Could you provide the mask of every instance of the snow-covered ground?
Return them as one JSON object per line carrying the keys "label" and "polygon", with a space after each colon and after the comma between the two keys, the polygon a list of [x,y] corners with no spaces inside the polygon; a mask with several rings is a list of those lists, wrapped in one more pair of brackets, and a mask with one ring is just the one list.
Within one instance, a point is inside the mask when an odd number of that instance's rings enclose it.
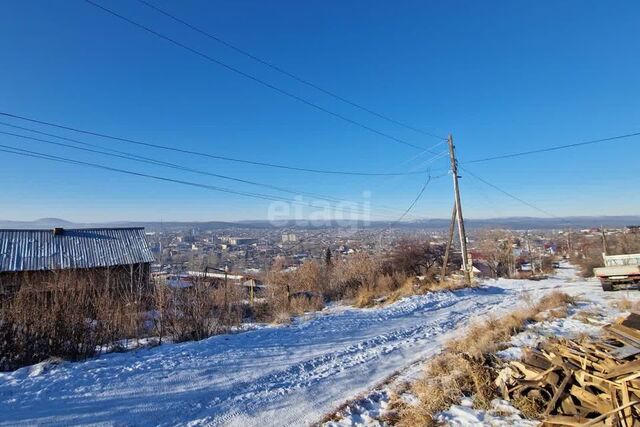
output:
{"label": "snow-covered ground", "polygon": [[[556,276],[539,282],[511,280],[488,281],[479,288],[409,297],[383,308],[358,309],[344,306],[334,306],[286,326],[268,327],[235,334],[217,336],[198,342],[171,344],[124,353],[107,354],[94,359],[76,363],[43,364],[0,375],[0,425],[214,425],[260,426],[305,425],[315,423],[349,399],[369,391],[395,373],[419,372],[420,363],[439,351],[443,342],[475,318],[492,312],[498,314],[510,311],[521,302],[523,292],[534,298],[556,289],[595,300],[601,304],[624,293],[603,293],[596,281],[576,280],[572,268],[559,269]],[[623,292],[635,299],[638,292]]]}
{"label": "snow-covered ground", "polygon": [[[601,327],[628,313],[615,308],[612,303],[625,298],[631,301],[640,301],[640,291],[611,292],[605,293],[601,289],[598,281],[578,278],[574,269],[565,264],[562,269],[558,269],[554,277],[538,282],[502,279],[495,281],[486,281],[485,284],[499,287],[511,292],[519,290],[526,295],[525,299],[539,297],[552,290],[559,290],[578,297],[579,303],[571,309],[567,318],[556,318],[528,325],[524,331],[512,337],[505,350],[498,352],[498,356],[505,360],[518,360],[524,347],[533,346],[551,336],[573,338],[582,335],[597,336],[601,331]],[[325,423],[325,427],[368,426],[385,426],[384,417],[392,393],[406,383],[410,383],[422,375],[423,363],[417,363],[390,381],[353,400],[347,407],[340,410],[332,421]],[[492,408],[488,410],[477,410],[472,408],[472,399],[464,399],[459,405],[455,405],[438,415],[437,420],[444,425],[455,426],[527,427],[539,424],[523,418],[519,412],[504,400],[496,399],[492,402]],[[405,392],[400,397],[409,404],[417,403],[417,399],[409,392]]]}

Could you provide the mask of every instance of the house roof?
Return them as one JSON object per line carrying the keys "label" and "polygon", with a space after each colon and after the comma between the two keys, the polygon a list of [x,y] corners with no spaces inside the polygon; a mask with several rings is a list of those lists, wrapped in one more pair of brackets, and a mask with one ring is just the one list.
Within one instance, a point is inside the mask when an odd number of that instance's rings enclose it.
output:
{"label": "house roof", "polygon": [[0,272],[10,272],[90,268],[153,262],[154,258],[144,232],[144,228],[95,228],[91,229],[74,229],[40,230],[14,230],[0,229]]}

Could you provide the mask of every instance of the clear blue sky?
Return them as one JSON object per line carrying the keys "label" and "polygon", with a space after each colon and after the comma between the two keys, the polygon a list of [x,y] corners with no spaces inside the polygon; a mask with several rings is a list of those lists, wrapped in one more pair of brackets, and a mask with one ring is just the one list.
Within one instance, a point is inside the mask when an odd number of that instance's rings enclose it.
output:
{"label": "clear blue sky", "polygon": [[[404,1],[184,1],[148,0],[191,23],[342,96],[397,119],[438,134],[453,133],[462,162],[477,158],[640,131],[640,4],[632,1],[446,2]],[[316,110],[182,50],[109,15],[80,0],[55,1],[4,1],[0,6],[0,110],[44,120],[145,141],[243,158],[305,167],[375,171],[400,171],[423,167],[418,152]],[[29,219],[54,216],[76,221],[133,220],[220,220],[266,218],[269,202],[118,174],[0,153],[0,219]],[[639,138],[469,166],[473,173],[557,215],[640,214],[638,162],[640,145]],[[405,210],[422,185],[425,177],[379,178],[319,176],[230,163],[134,147],[0,118],[9,122],[218,173],[358,201],[363,191],[370,191],[373,211],[383,205]],[[438,141],[390,124],[284,77],[180,25],[134,1],[96,1],[240,69],[355,120],[426,148]],[[0,135],[1,144],[245,191],[289,195],[212,178],[75,151]],[[466,176],[461,181],[466,217],[544,216]],[[434,180],[412,213],[424,217],[448,217],[452,202],[450,178]],[[434,175],[447,169],[447,158],[432,163]],[[383,212],[388,220],[399,212]]]}

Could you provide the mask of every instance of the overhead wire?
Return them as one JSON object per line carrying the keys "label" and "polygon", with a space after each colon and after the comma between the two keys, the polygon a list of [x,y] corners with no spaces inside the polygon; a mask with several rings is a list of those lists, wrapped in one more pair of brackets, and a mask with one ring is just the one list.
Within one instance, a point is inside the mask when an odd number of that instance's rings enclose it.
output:
{"label": "overhead wire", "polygon": [[[85,148],[72,145],[14,133],[10,132],[0,131],[1,134],[15,137],[73,149],[113,157],[166,167],[179,170],[252,185],[283,192],[296,195],[305,195],[327,201],[342,203],[349,201],[342,199],[311,192],[295,190],[273,185],[257,182],[235,177],[209,172],[180,165],[152,158],[116,150],[103,151],[105,148],[98,145],[84,142],[76,139],[68,138],[19,126],[13,125],[0,121],[0,125],[12,127],[76,143],[84,146],[94,148]],[[377,208],[389,211],[397,211],[397,209],[381,205]]]}
{"label": "overhead wire", "polygon": [[[56,162],[78,165],[124,174],[168,182],[220,192],[239,195],[271,201],[281,201],[301,206],[314,207],[313,202],[306,203],[302,201],[293,199],[288,199],[283,197],[250,192],[242,191],[200,183],[172,178],[168,177],[123,169],[95,163],[48,154],[0,144],[0,151],[27,157],[39,158]],[[371,212],[361,211],[357,212],[352,209],[347,210],[337,206],[330,207],[335,211],[352,213],[367,214]],[[323,209],[327,206],[321,206]],[[378,216],[384,216],[379,214]]]}
{"label": "overhead wire", "polygon": [[192,24],[145,0],[137,0],[142,4],[179,23],[206,37],[215,41],[255,61],[292,79],[349,105],[389,122],[421,134],[442,140],[446,140],[446,138],[397,120],[348,99],[322,87],[283,68],[270,61],[261,58],[254,54],[231,43],[214,34]]}
{"label": "overhead wire", "polygon": [[[242,159],[175,147],[119,137],[98,132],[76,128],[42,120],[5,112],[0,112],[0,115],[3,116],[38,124],[74,132],[117,141],[124,143],[175,152],[219,160],[245,164],[302,172],[321,174],[352,176],[380,177],[415,175],[423,174],[427,171],[403,172],[357,172],[353,171],[306,168],[288,165]],[[438,146],[438,143],[432,147]]]}
{"label": "overhead wire", "polygon": [[243,71],[236,67],[232,66],[205,53],[191,47],[175,39],[165,35],[155,30],[129,18],[92,0],[84,0],[89,4],[130,24],[183,49],[235,73],[307,105],[332,116],[381,136],[397,143],[417,149],[422,150],[425,148],[384,132],[335,112],[318,104],[279,87],[249,73]]}
{"label": "overhead wire", "polygon": [[560,150],[594,144],[619,140],[633,137],[640,136],[640,132],[635,132],[626,134],[603,138],[581,142],[550,147],[514,153],[504,154],[462,162],[461,164],[470,164],[517,157],[529,155]]}
{"label": "overhead wire", "polygon": [[[427,179],[421,188],[416,196],[402,214],[402,215],[381,231],[375,234],[381,234],[395,226],[403,220],[415,206],[421,198],[432,179],[430,172],[428,172]],[[319,236],[324,233],[324,231],[315,235],[308,237],[285,250],[285,253],[290,256],[293,249],[299,246],[303,243],[308,240]],[[442,175],[435,178],[438,178],[445,175]]]}
{"label": "overhead wire", "polygon": [[[330,196],[310,192],[294,190],[278,186],[210,172],[183,166],[173,163],[121,151],[107,149],[101,146],[70,138],[13,125],[0,121],[0,125],[7,126],[72,142],[88,147],[98,148],[99,149],[85,148],[72,145],[14,133],[10,132],[0,131],[1,134],[15,137],[78,150],[144,163],[156,165],[184,171],[242,183],[261,187],[274,190],[296,195],[305,195],[332,202],[347,202],[346,200]],[[384,207],[385,210],[396,210],[392,208]]]}
{"label": "overhead wire", "polygon": [[560,220],[575,227],[580,227],[567,219],[556,215],[525,200],[503,189],[481,177],[460,165],[458,167],[479,181],[501,193],[527,206],[552,218]]}

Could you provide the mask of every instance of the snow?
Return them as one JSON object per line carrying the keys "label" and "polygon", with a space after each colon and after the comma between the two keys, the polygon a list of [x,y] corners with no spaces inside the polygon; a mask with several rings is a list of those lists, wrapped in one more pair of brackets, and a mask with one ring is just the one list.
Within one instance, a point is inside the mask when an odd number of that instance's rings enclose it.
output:
{"label": "snow", "polygon": [[330,421],[323,425],[327,427],[345,427],[368,426],[382,426],[384,425],[380,418],[387,408],[390,398],[388,391],[384,389],[378,389],[370,393],[365,397],[358,399],[347,407],[342,415],[338,420]]}
{"label": "snow", "polygon": [[[317,422],[354,396],[365,395],[358,411],[334,425],[375,425],[373,420],[386,403],[385,390],[379,390],[377,397],[368,392],[395,374],[414,375],[420,372],[421,363],[438,352],[443,343],[475,319],[492,313],[497,315],[511,311],[521,303],[524,292],[537,297],[557,289],[576,295],[580,294],[601,305],[620,295],[604,294],[596,281],[574,280],[574,271],[568,268],[559,270],[558,275],[542,281],[512,280],[488,281],[479,288],[409,297],[385,307],[360,309],[335,304],[321,312],[298,318],[289,326],[272,326],[212,337],[198,342],[174,343],[122,353],[109,353],[87,361],[52,363],[38,367],[28,367],[0,375],[0,425],[213,425],[259,426],[280,425],[307,425]],[[468,417],[475,416],[469,408],[461,407]]]}
{"label": "snow", "polygon": [[453,405],[449,410],[441,412],[437,417],[437,421],[444,424],[455,427],[460,426],[481,426],[504,427],[514,426],[517,427],[534,427],[540,423],[533,421],[524,419],[520,412],[512,406],[506,401],[499,399],[494,399],[491,403],[491,409],[486,411],[473,409],[472,399],[464,398],[460,405]]}
{"label": "snow", "polygon": [[[512,337],[506,350],[498,352],[498,356],[505,360],[519,360],[524,347],[536,345],[550,336],[575,337],[582,335],[597,336],[600,332],[600,328],[626,313],[612,307],[612,302],[623,298],[640,301],[640,293],[604,293],[601,289],[598,281],[577,279],[575,270],[565,263],[554,277],[536,283],[529,281],[501,279],[485,283],[517,292],[525,299],[540,297],[548,291],[559,290],[579,298],[576,307],[570,309],[568,318],[552,319],[529,324],[524,331]],[[402,384],[416,379],[422,371],[423,363],[416,363],[406,370],[393,381],[388,382],[384,387],[375,389],[371,394],[357,400],[338,413],[338,420],[324,425],[329,426],[380,426],[385,425],[379,417],[369,421],[370,414],[383,414],[388,402],[388,396]],[[472,399],[463,399],[460,405],[455,405],[439,414],[438,421],[446,425],[455,426],[533,426],[539,423],[524,419],[518,411],[506,401],[499,399],[492,400],[492,408],[487,411],[472,409]],[[418,399],[408,391],[399,396],[408,404],[419,404]],[[387,396],[386,400],[382,399],[378,401],[370,398],[377,395]],[[582,314],[581,319],[577,318],[576,314]],[[370,407],[377,402],[378,407]]]}

